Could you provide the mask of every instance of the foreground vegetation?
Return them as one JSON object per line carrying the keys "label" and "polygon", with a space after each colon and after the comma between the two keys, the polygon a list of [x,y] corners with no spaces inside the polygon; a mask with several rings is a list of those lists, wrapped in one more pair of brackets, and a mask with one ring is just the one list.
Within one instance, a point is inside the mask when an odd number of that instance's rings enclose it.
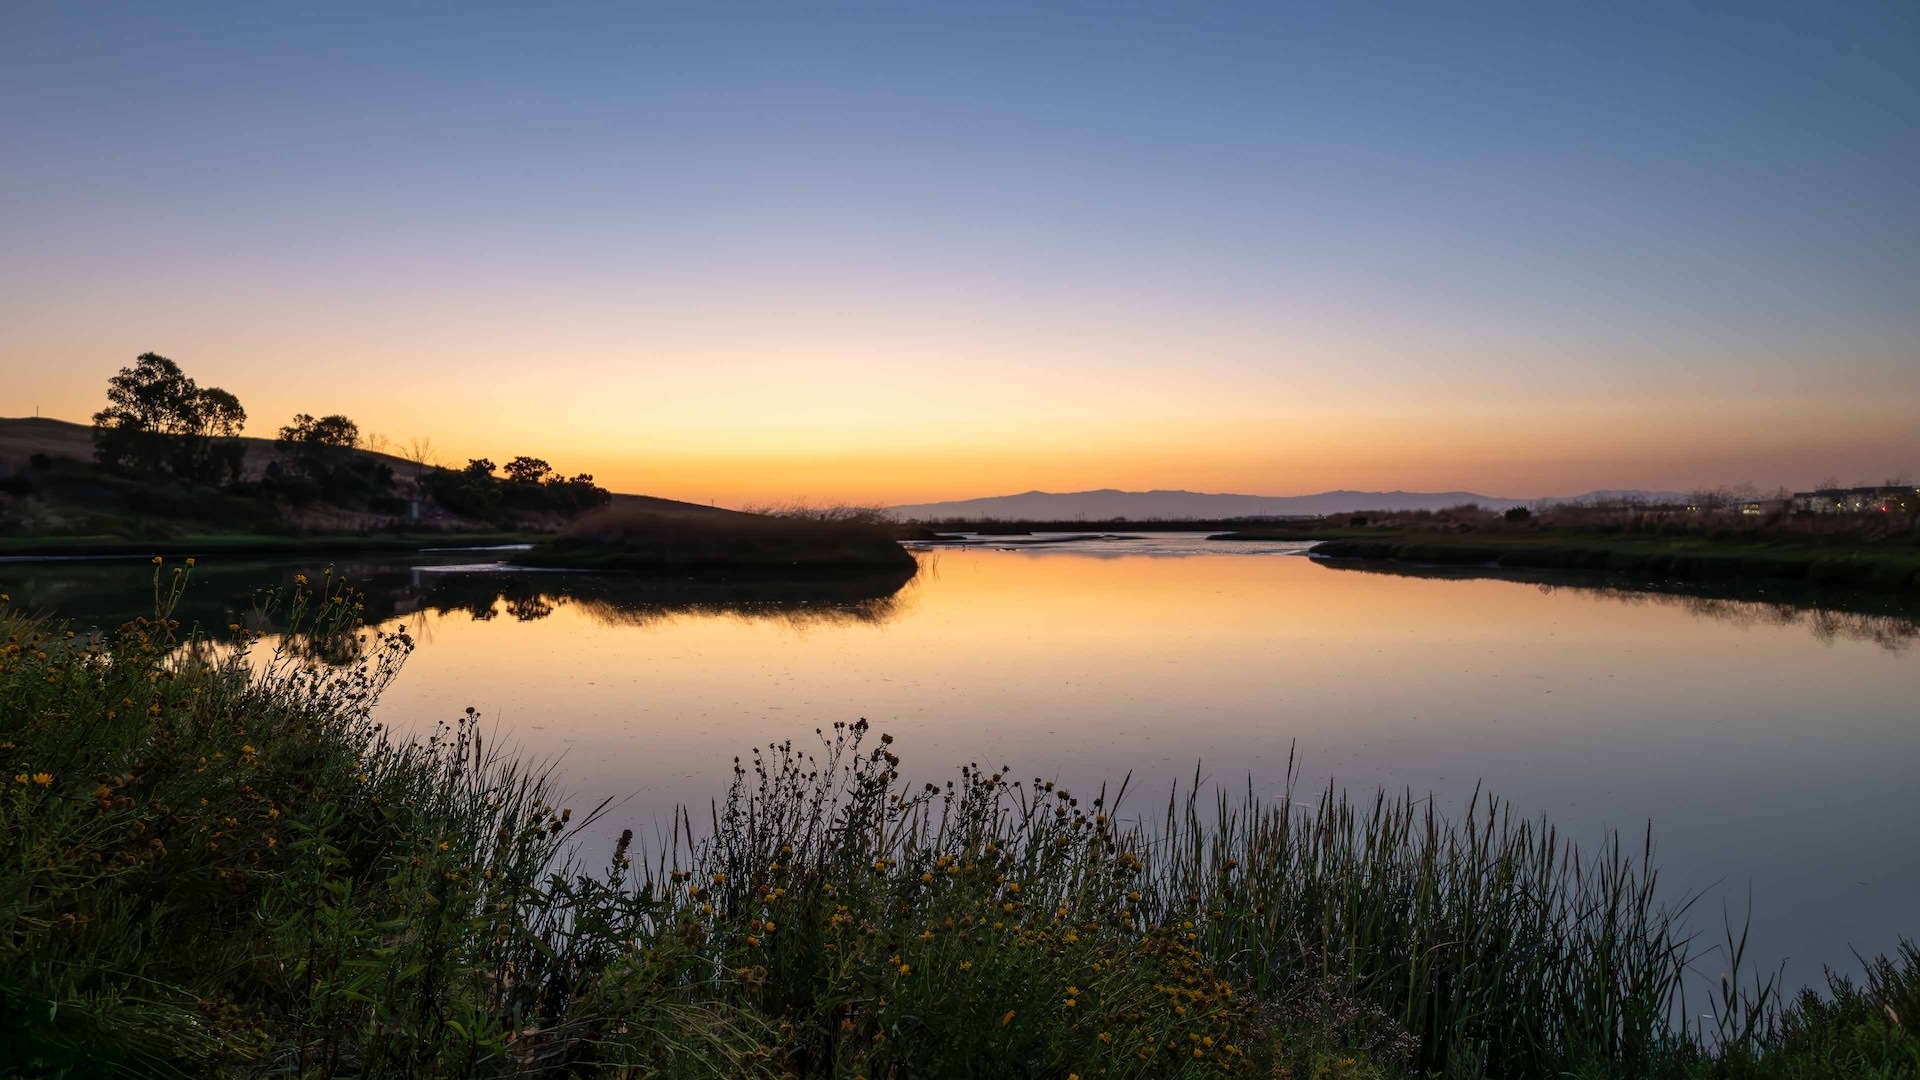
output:
{"label": "foreground vegetation", "polygon": [[511,560],[521,565],[668,574],[714,571],[755,573],[807,571],[878,572],[910,577],[918,569],[915,559],[895,540],[896,526],[883,510],[861,507],[787,507],[758,512],[706,512],[692,514],[615,505],[582,516],[554,538]]}
{"label": "foreground vegetation", "polygon": [[[422,743],[393,739],[368,713],[413,646],[404,628],[385,633],[361,625],[358,597],[324,573],[260,604],[279,634],[268,644],[235,627],[201,636],[173,619],[188,572],[157,567],[154,615],[97,638],[13,619],[0,633],[0,1039],[10,1068],[29,1075],[580,1076],[1032,1077],[1269,1076],[1913,1076],[1920,1067],[1920,956],[1911,949],[1789,1004],[1765,981],[1683,1003],[1689,964],[1703,959],[1639,854],[1617,843],[1581,857],[1551,831],[1484,799],[1458,823],[1406,798],[1291,800],[1177,798],[1146,824],[1119,815],[1120,792],[1089,795],[970,764],[939,785],[905,779],[889,738],[859,722],[824,733],[817,751],[773,745],[736,764],[736,786],[699,826],[683,815],[649,850],[623,834],[599,867],[573,857],[598,812],[572,813],[551,783],[484,743],[471,712]],[[1741,970],[1737,935],[1710,970]],[[1686,1030],[1671,1019],[1705,1012],[1718,1021]]]}

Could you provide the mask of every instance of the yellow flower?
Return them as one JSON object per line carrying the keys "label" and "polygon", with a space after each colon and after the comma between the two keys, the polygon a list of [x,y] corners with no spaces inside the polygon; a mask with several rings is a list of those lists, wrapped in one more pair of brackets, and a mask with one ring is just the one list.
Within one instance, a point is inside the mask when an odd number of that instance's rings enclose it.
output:
{"label": "yellow flower", "polygon": [[903,963],[899,965],[898,973],[903,976],[911,974],[911,965]]}
{"label": "yellow flower", "polygon": [[1111,1033],[1103,1031],[1097,1034],[1097,1039],[1104,1044],[1110,1044],[1112,1040]]}
{"label": "yellow flower", "polygon": [[1014,1018],[1016,1014],[1015,1010],[1008,1010],[1003,1016],[1001,1020],[1001,1026],[1008,1026]]}
{"label": "yellow flower", "polygon": [[962,961],[959,966],[959,969],[963,971],[970,970],[973,965],[971,961]]}
{"label": "yellow flower", "polygon": [[29,783],[29,778],[26,773],[17,774],[14,778],[15,782],[23,785]]}
{"label": "yellow flower", "polygon": [[185,560],[185,565],[189,568],[196,566],[196,559],[190,557]]}
{"label": "yellow flower", "polygon": [[1066,999],[1065,998],[1064,1007],[1070,1009],[1075,1008],[1077,1004],[1077,1000],[1070,997]]}
{"label": "yellow flower", "polygon": [[297,574],[295,577],[296,584],[303,586],[308,585],[308,579],[306,575],[302,574]]}
{"label": "yellow flower", "polygon": [[53,778],[51,774],[45,772],[41,772],[33,775],[32,779],[34,784],[41,786],[49,786],[53,783]]}
{"label": "yellow flower", "polygon": [[161,556],[154,556],[151,561],[152,564],[157,566],[162,564],[163,560]]}

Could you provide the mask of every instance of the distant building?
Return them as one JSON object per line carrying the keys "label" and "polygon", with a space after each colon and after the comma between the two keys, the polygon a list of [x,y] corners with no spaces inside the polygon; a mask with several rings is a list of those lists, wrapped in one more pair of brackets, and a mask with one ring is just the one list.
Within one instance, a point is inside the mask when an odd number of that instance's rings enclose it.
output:
{"label": "distant building", "polygon": [[1904,485],[1881,485],[1846,488],[1830,488],[1794,493],[1789,503],[1794,510],[1815,513],[1861,513],[1910,511],[1920,506],[1920,487]]}

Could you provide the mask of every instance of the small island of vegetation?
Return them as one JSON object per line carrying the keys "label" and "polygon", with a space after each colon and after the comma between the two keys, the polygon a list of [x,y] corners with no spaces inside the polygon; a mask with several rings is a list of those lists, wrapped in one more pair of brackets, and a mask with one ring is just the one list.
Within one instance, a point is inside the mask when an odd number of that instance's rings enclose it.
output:
{"label": "small island of vegetation", "polygon": [[897,528],[886,511],[864,507],[783,507],[756,512],[707,510],[697,513],[615,505],[591,512],[571,523],[557,536],[513,557],[512,562],[527,566],[665,574],[712,572],[780,574],[811,572],[864,572],[912,577],[919,564],[895,538]]}

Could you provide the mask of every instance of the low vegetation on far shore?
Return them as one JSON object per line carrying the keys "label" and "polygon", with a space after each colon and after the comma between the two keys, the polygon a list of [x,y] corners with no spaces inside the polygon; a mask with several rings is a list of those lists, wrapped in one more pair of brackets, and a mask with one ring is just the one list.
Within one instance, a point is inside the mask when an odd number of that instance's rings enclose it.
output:
{"label": "low vegetation on far shore", "polygon": [[1788,579],[1823,585],[1920,591],[1920,512],[1905,509],[1866,513],[1795,513],[1783,510],[1762,514],[1621,506],[1551,506],[1536,512],[1521,508],[1495,512],[1470,505],[1441,511],[1356,513],[1318,521],[1243,527],[1210,537],[1216,541],[1314,540],[1313,554],[1325,557],[1458,566],[1489,565],[1507,568],[1617,571],[1688,580],[1748,578]]}
{"label": "low vegetation on far shore", "polygon": [[[1457,822],[1406,796],[1177,797],[1141,820],[1116,791],[1073,791],[976,763],[929,783],[907,773],[891,739],[859,721],[824,732],[817,747],[768,746],[737,762],[734,788],[699,820],[681,814],[660,837],[604,840],[596,810],[569,807],[552,778],[501,753],[469,711],[421,742],[396,740],[369,713],[414,646],[406,630],[363,626],[356,594],[327,573],[263,600],[286,633],[260,640],[234,625],[204,635],[173,617],[190,570],[158,566],[154,615],[96,637],[0,613],[0,1045],[25,1075],[857,1077],[1898,1077],[1920,1068],[1920,955],[1912,947],[1790,1002],[1745,974],[1738,933],[1713,952],[1688,935],[1636,842],[1578,854],[1550,829],[1483,798]],[[1689,965],[1735,974],[1702,1000]]]}
{"label": "low vegetation on far shore", "polygon": [[560,535],[513,559],[521,565],[649,573],[734,572],[875,572],[910,576],[918,568],[914,557],[895,540],[896,525],[884,509],[853,506],[810,507],[802,505],[767,508],[759,511],[685,513],[615,505],[588,513],[568,525]]}

